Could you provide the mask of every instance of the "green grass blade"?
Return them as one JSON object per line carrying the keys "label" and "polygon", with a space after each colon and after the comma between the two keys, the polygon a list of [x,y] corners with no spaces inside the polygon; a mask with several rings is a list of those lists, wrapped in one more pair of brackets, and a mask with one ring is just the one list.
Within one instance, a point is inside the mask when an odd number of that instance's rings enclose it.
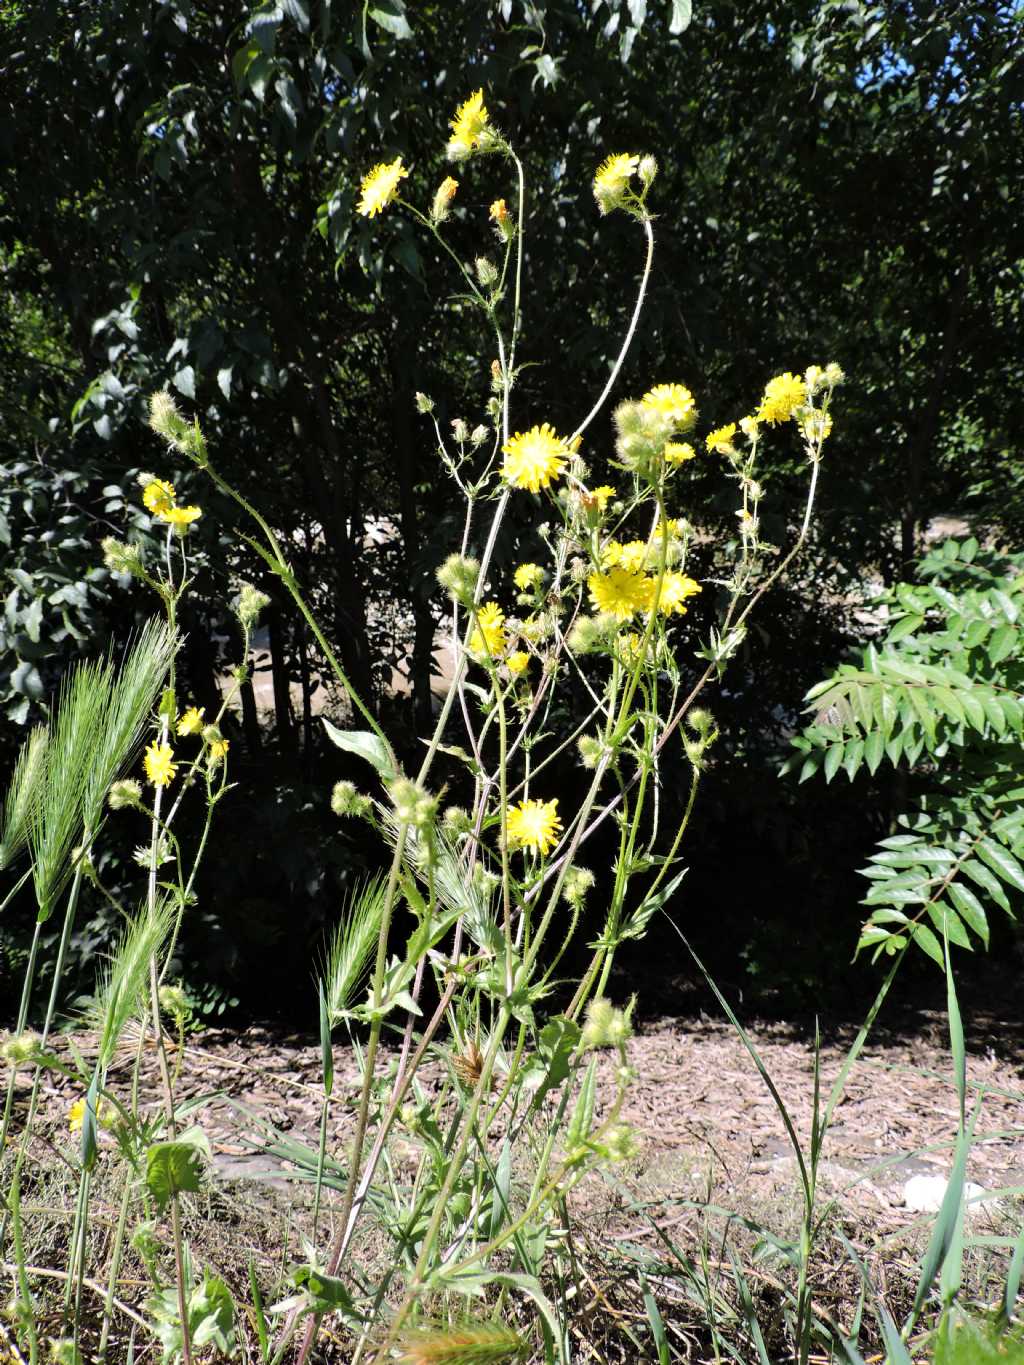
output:
{"label": "green grass blade", "polygon": [[749,1288],[746,1278],[732,1248],[728,1248],[727,1252],[730,1260],[744,1317],[761,1365],[772,1365],[757,1318]]}
{"label": "green grass blade", "polygon": [[171,903],[164,897],[155,906],[151,915],[144,905],[127,927],[100,977],[92,1004],[87,1008],[85,1023],[98,1034],[97,1066],[103,1074],[111,1064],[128,1021],[143,1010],[148,987],[149,965],[152,958],[160,953],[172,929],[174,914]]}
{"label": "green grass blade", "polygon": [[1013,1318],[1020,1289],[1021,1279],[1024,1272],[1024,1233],[1022,1233],[1017,1242],[1010,1261],[1004,1295],[1003,1313],[1007,1321]]}
{"label": "green grass blade", "polygon": [[363,982],[378,940],[380,927],[386,908],[386,886],[383,877],[374,877],[355,889],[352,893],[328,948],[324,972],[323,987],[330,1026],[336,1025],[351,1007],[356,993]]}
{"label": "green grass blade", "polygon": [[641,1275],[639,1282],[647,1315],[658,1356],[659,1365],[670,1365],[670,1351],[664,1324],[661,1314],[655,1299],[645,1278]]}

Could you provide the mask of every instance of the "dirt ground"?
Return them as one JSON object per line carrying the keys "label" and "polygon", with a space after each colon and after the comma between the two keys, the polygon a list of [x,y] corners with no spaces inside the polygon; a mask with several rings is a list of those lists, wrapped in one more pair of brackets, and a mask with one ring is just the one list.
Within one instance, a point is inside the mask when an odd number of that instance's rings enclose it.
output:
{"label": "dirt ground", "polygon": [[[641,1174],[647,1170],[660,1188],[674,1185],[678,1197],[695,1196],[713,1186],[717,1202],[770,1191],[795,1175],[792,1150],[779,1111],[746,1048],[728,1023],[704,1017],[655,1020],[641,1025],[628,1050],[636,1074],[623,1115],[642,1135]],[[937,1014],[918,1020],[914,1035],[882,1030],[869,1040],[846,1085],[825,1145],[825,1174],[842,1203],[879,1228],[913,1221],[918,1211],[906,1205],[906,1183],[915,1176],[949,1174],[958,1109],[944,1020]],[[286,1173],[281,1162],[261,1151],[266,1138],[235,1103],[257,1112],[281,1132],[317,1146],[321,1096],[319,1040],[255,1026],[240,1032],[222,1029],[189,1035],[176,1096],[179,1101],[218,1092],[199,1118],[211,1142],[218,1174],[226,1178],[258,1177],[276,1184]],[[987,1194],[1024,1184],[1024,1034],[1005,1020],[977,1013],[967,1019],[969,1103],[980,1104],[967,1178]],[[785,1023],[754,1022],[748,1033],[790,1114],[802,1145],[809,1143],[813,1097],[813,1038]],[[340,1046],[336,1052],[335,1098],[328,1129],[331,1148],[341,1151],[349,1130],[359,1077],[354,1059]],[[821,1041],[821,1091],[827,1095],[855,1032],[845,1027]],[[44,1081],[44,1106],[55,1127],[78,1094],[51,1072]],[[158,1095],[155,1058],[145,1068],[144,1095],[156,1103]],[[82,1034],[59,1045],[76,1045],[88,1060],[91,1040]],[[130,1058],[110,1075],[110,1084],[127,1083]],[[443,1065],[437,1060],[426,1065],[425,1080]]]}

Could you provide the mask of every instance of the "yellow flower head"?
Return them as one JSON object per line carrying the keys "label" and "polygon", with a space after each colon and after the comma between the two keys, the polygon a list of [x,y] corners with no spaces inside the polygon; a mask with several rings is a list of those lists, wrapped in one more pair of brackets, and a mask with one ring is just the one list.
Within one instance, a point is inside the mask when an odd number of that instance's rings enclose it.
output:
{"label": "yellow flower head", "polygon": [[175,491],[173,485],[166,480],[154,479],[145,486],[142,496],[144,504],[153,515],[162,516],[174,506],[175,498]]}
{"label": "yellow flower head", "polygon": [[619,204],[629,187],[629,183],[639,164],[639,156],[626,154],[615,154],[606,158],[599,168],[593,180],[593,193],[601,214],[607,214]]}
{"label": "yellow flower head", "polygon": [[[701,586],[685,574],[670,571],[665,573],[662,579],[658,605],[658,610],[666,615],[686,613],[686,599],[701,591]],[[652,595],[657,580],[652,579]]]}
{"label": "yellow flower head", "polygon": [[678,430],[685,430],[692,426],[697,416],[695,401],[691,392],[684,385],[675,383],[657,385],[646,393],[641,401],[641,405],[649,411],[654,412],[672,421]]}
{"label": "yellow flower head", "polygon": [[468,647],[470,653],[481,656],[495,657],[501,653],[505,645],[504,632],[504,614],[497,603],[491,602],[483,605],[477,609],[477,624],[470,637]]}
{"label": "yellow flower head", "polygon": [[538,586],[543,579],[544,571],[539,565],[532,563],[524,563],[517,568],[514,575],[514,584],[522,591],[527,591]]}
{"label": "yellow flower head", "polygon": [[209,747],[209,756],[211,761],[215,763],[222,761],[226,756],[229,746],[229,740],[219,736],[211,740]]}
{"label": "yellow flower head", "polygon": [[557,811],[558,801],[554,799],[548,802],[537,800],[525,800],[509,810],[507,817],[507,833],[509,848],[526,848],[545,856],[555,844],[562,827]]}
{"label": "yellow flower head", "polygon": [[509,655],[506,661],[506,665],[512,675],[517,677],[523,674],[528,667],[530,660],[530,655],[525,651],[516,651]]}
{"label": "yellow flower head", "polygon": [[609,543],[604,557],[605,563],[621,567],[629,573],[640,573],[646,564],[648,544],[642,540],[636,539],[623,544],[614,541]]}
{"label": "yellow flower head", "polygon": [[[73,1102],[68,1111],[68,1123],[69,1131],[73,1133],[80,1132],[83,1126],[86,1109],[86,1097],[81,1097]],[[97,1101],[96,1112],[97,1122],[104,1127],[109,1127],[111,1123],[111,1107],[102,1097]]]}
{"label": "yellow flower head", "polygon": [[361,184],[361,197],[357,207],[357,213],[370,218],[382,212],[385,207],[398,196],[400,180],[408,176],[400,156],[390,163],[378,163],[363,178]]}
{"label": "yellow flower head", "polygon": [[458,189],[459,182],[450,176],[444,179],[439,188],[437,193],[449,202],[455,197]]}
{"label": "yellow flower head", "polygon": [[508,221],[509,215],[507,205],[503,197],[492,202],[489,209],[489,216],[498,226],[502,225]]}
{"label": "yellow flower head", "polygon": [[708,452],[727,453],[733,448],[733,441],[737,428],[736,423],[730,423],[711,432],[706,439],[706,447]]}
{"label": "yellow flower head", "polygon": [[199,733],[203,726],[203,717],[205,713],[205,708],[197,708],[193,706],[186,711],[178,721],[176,728],[177,734],[180,737]]}
{"label": "yellow flower head", "polygon": [[651,582],[642,575],[630,572],[615,565],[605,574],[596,573],[587,578],[590,597],[596,612],[606,614],[621,622],[630,620],[635,613],[647,609],[651,599]]}
{"label": "yellow flower head", "polygon": [[603,514],[606,510],[609,501],[617,495],[617,490],[613,486],[605,485],[594,488],[590,493],[591,498],[596,500],[599,513]]}
{"label": "yellow flower head", "polygon": [[432,219],[437,223],[443,222],[447,218],[450,205],[458,190],[459,182],[450,176],[444,179],[436,191],[434,197],[431,212]]}
{"label": "yellow flower head", "polygon": [[807,399],[807,387],[804,379],[787,372],[769,381],[756,416],[758,421],[763,421],[774,425],[785,421],[792,417],[796,409],[804,405]]}
{"label": "yellow flower head", "polygon": [[489,124],[489,114],[484,104],[482,88],[473,94],[457,109],[455,117],[450,121],[451,135],[448,144],[448,154],[450,159],[463,159],[471,154],[480,144],[481,135]]}
{"label": "yellow flower head", "polygon": [[178,529],[183,529],[198,519],[202,514],[201,509],[193,504],[188,506],[173,506],[157,514],[162,520]]}
{"label": "yellow flower head", "polygon": [[147,747],[144,757],[144,764],[147,778],[152,785],[159,788],[168,786],[173,780],[176,774],[176,765],[173,761],[173,751],[170,745],[154,742]]}
{"label": "yellow flower head", "polygon": [[569,452],[566,441],[557,435],[547,422],[524,433],[516,433],[503,448],[504,460],[502,471],[507,482],[514,487],[536,493],[562,474]]}
{"label": "yellow flower head", "polygon": [[664,448],[664,457],[667,464],[677,467],[687,461],[694,459],[697,453],[691,443],[667,442]]}
{"label": "yellow flower head", "polygon": [[822,444],[831,433],[833,424],[830,416],[818,410],[805,412],[801,421],[801,429],[806,440],[813,444]]}

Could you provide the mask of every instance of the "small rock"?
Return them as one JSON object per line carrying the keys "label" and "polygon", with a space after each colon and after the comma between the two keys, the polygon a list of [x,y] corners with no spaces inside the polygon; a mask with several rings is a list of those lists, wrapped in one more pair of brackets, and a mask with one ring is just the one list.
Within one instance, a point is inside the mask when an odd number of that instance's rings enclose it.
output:
{"label": "small rock", "polygon": [[[903,1192],[905,1206],[909,1212],[937,1212],[941,1207],[949,1182],[943,1175],[916,1175],[906,1182]],[[979,1212],[983,1201],[979,1198],[985,1194],[983,1187],[968,1181],[963,1188],[969,1211]]]}

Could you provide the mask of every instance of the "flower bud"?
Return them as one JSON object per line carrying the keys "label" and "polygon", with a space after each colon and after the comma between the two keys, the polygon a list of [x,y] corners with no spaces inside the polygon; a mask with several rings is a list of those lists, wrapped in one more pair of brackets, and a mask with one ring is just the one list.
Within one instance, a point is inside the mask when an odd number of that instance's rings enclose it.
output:
{"label": "flower bud", "polygon": [[443,223],[448,216],[449,209],[458,189],[458,181],[449,176],[445,178],[435,193],[431,210],[431,219],[436,224]]}
{"label": "flower bud", "polygon": [[371,809],[371,799],[359,792],[353,783],[348,781],[339,781],[333,787],[331,797],[331,808],[334,814],[340,818],[353,817],[366,817]]}
{"label": "flower bud", "polygon": [[464,444],[467,439],[468,435],[468,426],[462,418],[453,419],[452,426],[453,439],[460,444]]}
{"label": "flower bud", "polygon": [[584,767],[590,770],[596,769],[604,752],[605,747],[602,741],[592,736],[581,736],[577,742],[577,746],[581,762]]}
{"label": "flower bud", "polygon": [[255,626],[262,611],[269,605],[271,600],[269,596],[250,584],[243,584],[236,605],[236,613],[244,630],[249,631]]}
{"label": "flower bud", "polygon": [[136,808],[141,805],[142,791],[141,784],[133,779],[124,779],[114,783],[108,792],[107,801],[109,808],[114,811],[129,808]]}
{"label": "flower bud", "polygon": [[181,986],[166,985],[159,988],[158,994],[159,1004],[164,1013],[172,1017],[177,1021],[182,1021],[190,1013],[190,1009],[186,993]]}
{"label": "flower bud", "polygon": [[845,378],[844,372],[836,362],[831,362],[825,366],[825,379],[830,387],[835,387],[840,385],[844,382]]}
{"label": "flower bud", "polygon": [[39,1059],[41,1051],[39,1035],[26,1031],[9,1037],[0,1046],[0,1055],[14,1070],[20,1066],[33,1063]]}
{"label": "flower bud", "polygon": [[399,778],[392,783],[389,790],[396,818],[399,824],[409,826],[421,832],[431,828],[436,814],[438,801],[415,782],[406,778]]}
{"label": "flower bud", "polygon": [[608,999],[600,997],[589,1003],[582,1033],[582,1041],[584,1048],[591,1049],[610,1047],[621,1047],[633,1035],[628,1012],[613,1006]]}
{"label": "flower bud", "polygon": [[469,812],[460,806],[450,806],[443,813],[443,824],[446,832],[453,838],[458,838],[471,833],[473,826],[472,818]]}
{"label": "flower bud", "polygon": [[418,390],[415,395],[415,403],[417,411],[422,415],[430,414],[434,409],[434,402],[428,395]]}
{"label": "flower bud", "polygon": [[474,447],[478,447],[484,443],[488,438],[490,434],[490,429],[482,424],[476,426],[470,433],[469,441]]}
{"label": "flower bud", "polygon": [[640,158],[637,170],[638,175],[645,189],[649,187],[658,173],[658,164],[656,159],[653,155],[647,154]]}
{"label": "flower bud", "polygon": [[120,541],[111,536],[103,539],[101,543],[105,565],[112,573],[129,574],[137,574],[142,566],[141,550],[137,545]]}
{"label": "flower bud", "polygon": [[594,873],[588,869],[574,866],[569,869],[564,880],[562,891],[562,897],[573,909],[578,910],[582,909],[587,893],[592,889],[595,882]]}
{"label": "flower bud", "polygon": [[611,1162],[620,1162],[633,1159],[639,1155],[641,1146],[635,1130],[626,1124],[616,1124],[605,1135],[599,1146],[602,1155]]}
{"label": "flower bud", "polygon": [[479,576],[480,566],[477,560],[457,554],[450,555],[435,573],[441,586],[447,590],[453,600],[467,607],[472,604]]}
{"label": "flower bud", "polygon": [[149,425],[155,432],[166,440],[170,446],[183,453],[191,453],[193,429],[185,417],[181,414],[169,392],[165,389],[151,395],[149,402]]}
{"label": "flower bud", "polygon": [[478,281],[483,288],[490,288],[497,283],[499,276],[498,268],[486,257],[477,257],[474,264]]}

